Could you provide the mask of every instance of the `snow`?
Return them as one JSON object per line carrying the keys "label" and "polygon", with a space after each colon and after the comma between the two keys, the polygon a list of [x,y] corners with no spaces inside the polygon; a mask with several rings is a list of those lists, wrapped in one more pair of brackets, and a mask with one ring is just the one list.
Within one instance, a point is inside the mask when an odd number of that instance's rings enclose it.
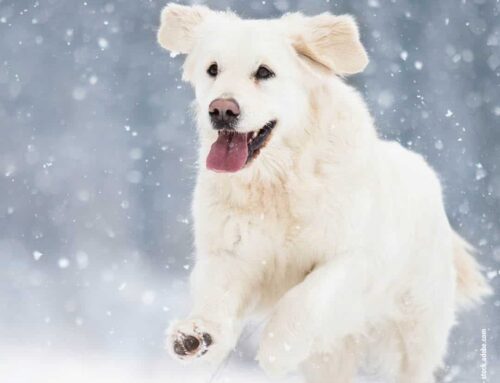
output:
{"label": "snow", "polygon": [[85,99],[87,95],[86,89],[82,87],[77,87],[73,89],[72,95],[73,99],[77,101],[81,101]]}
{"label": "snow", "polygon": [[109,43],[107,39],[102,37],[101,36],[98,40],[98,44],[101,49],[101,50],[105,50],[109,47]]}
{"label": "snow", "polygon": [[87,268],[89,264],[89,258],[88,254],[84,251],[79,251],[76,253],[76,257],[77,267],[81,270],[83,270]]}
{"label": "snow", "polygon": [[128,181],[129,182],[133,184],[137,184],[141,183],[143,177],[141,172],[136,170],[131,170],[133,171],[128,172],[127,177],[126,177]]}
{"label": "snow", "polygon": [[393,105],[394,101],[394,97],[393,93],[389,90],[384,90],[380,92],[380,93],[377,101],[380,106],[385,109],[389,108]]}
{"label": "snow", "polygon": [[302,380],[298,378],[276,379],[268,379],[260,372],[247,366],[234,364],[216,372],[199,367],[191,368],[186,373],[186,368],[166,359],[146,360],[127,355],[114,358],[88,350],[84,351],[42,349],[37,351],[13,348],[6,353],[1,350],[3,357],[0,366],[0,376],[8,379],[9,383],[31,383],[35,382],[68,383],[168,383],[268,383],[272,382],[281,383],[298,383]]}
{"label": "snow", "polygon": [[64,257],[63,257],[58,260],[58,265],[60,269],[64,269],[68,268],[70,264],[70,260]]}
{"label": "snow", "polygon": [[476,181],[482,180],[482,179],[486,177],[487,173],[485,169],[483,167],[481,163],[477,163],[476,166],[476,173],[475,177]]}
{"label": "snow", "polygon": [[444,148],[444,144],[443,144],[442,140],[438,140],[440,139],[436,140],[434,145],[437,150],[442,150]]}
{"label": "snow", "polygon": [[[188,311],[187,280],[193,267],[191,201],[196,164],[196,129],[192,122],[192,89],[181,81],[182,56],[170,55],[158,47],[155,37],[161,8],[167,1],[89,2],[19,0],[0,2],[0,191],[0,381],[31,383],[35,381],[114,382],[209,382],[210,375],[172,363],[163,349],[163,333],[170,319],[183,317]],[[360,90],[368,103],[382,137],[396,140],[423,155],[440,175],[447,212],[454,227],[480,250],[479,259],[498,292],[500,255],[500,175],[498,82],[500,63],[497,2],[445,0],[440,8],[431,0],[420,1],[418,7],[401,0],[390,1],[390,7],[381,1],[277,0],[257,1],[213,0],[205,3],[222,10],[228,7],[249,17],[267,17],[300,10],[309,15],[324,12],[353,13],[360,26],[360,35],[369,52],[370,64],[363,74],[346,79]],[[479,380],[480,329],[488,328],[489,381],[498,381],[500,319],[500,299],[497,294],[480,309],[462,314],[450,343],[446,383]],[[268,382],[254,361],[256,336],[244,341],[233,360],[215,381]]]}
{"label": "snow", "polygon": [[154,291],[150,290],[147,290],[143,292],[141,299],[143,304],[146,305],[150,305],[154,303],[156,297],[156,293]]}

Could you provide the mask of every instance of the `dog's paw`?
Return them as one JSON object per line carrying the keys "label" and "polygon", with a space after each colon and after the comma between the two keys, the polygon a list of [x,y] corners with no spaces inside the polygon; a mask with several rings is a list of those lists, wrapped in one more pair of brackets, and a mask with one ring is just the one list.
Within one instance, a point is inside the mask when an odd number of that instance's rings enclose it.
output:
{"label": "dog's paw", "polygon": [[183,360],[190,360],[198,358],[206,354],[214,342],[214,337],[213,332],[207,324],[199,320],[187,320],[185,321],[172,323],[172,324],[167,331],[167,347],[172,355],[176,358]]}
{"label": "dog's paw", "polygon": [[167,331],[167,347],[171,355],[175,358],[184,361],[191,361],[203,357],[206,361],[218,363],[224,358],[229,348],[226,340],[219,327],[209,322],[199,319],[189,319],[172,323]]}
{"label": "dog's paw", "polygon": [[176,338],[173,342],[173,351],[178,357],[182,359],[187,358],[199,357],[203,355],[207,352],[209,347],[212,343],[212,338],[210,334],[206,333],[198,333],[195,331],[193,335],[187,334],[181,332],[177,333]]}

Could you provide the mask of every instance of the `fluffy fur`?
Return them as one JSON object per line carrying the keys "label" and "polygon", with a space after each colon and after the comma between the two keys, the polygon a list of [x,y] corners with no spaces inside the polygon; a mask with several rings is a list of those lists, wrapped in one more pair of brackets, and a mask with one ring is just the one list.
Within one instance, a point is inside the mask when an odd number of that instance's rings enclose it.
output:
{"label": "fluffy fur", "polygon": [[[275,376],[301,369],[309,383],[351,382],[358,369],[367,365],[392,380],[408,383],[430,383],[445,354],[448,334],[460,306],[479,300],[490,291],[465,243],[451,228],[444,209],[440,181],[421,156],[377,137],[370,113],[360,95],[340,78],[363,70],[368,61],[353,17],[323,14],[310,18],[297,13],[275,20],[243,20],[230,13],[171,4],[164,8],[158,41],[166,49],[187,54],[183,77],[196,88],[195,108],[200,141],[199,168],[193,204],[197,261],[191,279],[193,307],[188,318],[170,325],[167,344],[174,356],[188,361],[199,357],[219,364],[234,347],[247,318],[254,313],[270,312],[257,357],[263,369]],[[206,155],[217,136],[207,114],[209,102],[220,97],[236,98],[241,108],[237,131],[256,131],[273,119],[279,121],[268,143],[254,161],[237,173],[214,173],[205,168]],[[180,356],[173,345],[190,335],[202,341],[202,334],[209,334],[211,340],[192,353]],[[277,73],[273,79],[257,82],[251,75],[263,63]],[[221,70],[216,79],[207,75],[206,70],[215,61]]]}

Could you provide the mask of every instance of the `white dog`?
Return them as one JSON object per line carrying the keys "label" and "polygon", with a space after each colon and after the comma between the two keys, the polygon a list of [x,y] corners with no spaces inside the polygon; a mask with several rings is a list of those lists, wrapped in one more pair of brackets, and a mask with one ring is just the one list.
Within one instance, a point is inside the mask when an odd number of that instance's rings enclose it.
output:
{"label": "white dog", "polygon": [[186,54],[183,77],[195,87],[195,107],[200,140],[199,169],[193,204],[197,260],[191,280],[194,307],[188,319],[171,324],[167,343],[173,355],[181,360],[205,359],[219,364],[233,348],[249,315],[269,309],[270,313],[257,358],[265,371],[278,376],[300,368],[310,383],[351,382],[360,367],[369,365],[394,382],[430,383],[447,349],[447,338],[458,308],[483,298],[490,290],[466,244],[451,228],[443,206],[442,192],[437,175],[419,155],[377,137],[372,119],[360,95],[342,80],[343,76],[361,72],[369,62],[352,16],[336,16],[326,13],[311,18],[295,13],[275,20],[243,20],[228,12],[215,12],[200,6],[189,7],[171,4],[164,9],[158,34],[159,43],[171,52]]}

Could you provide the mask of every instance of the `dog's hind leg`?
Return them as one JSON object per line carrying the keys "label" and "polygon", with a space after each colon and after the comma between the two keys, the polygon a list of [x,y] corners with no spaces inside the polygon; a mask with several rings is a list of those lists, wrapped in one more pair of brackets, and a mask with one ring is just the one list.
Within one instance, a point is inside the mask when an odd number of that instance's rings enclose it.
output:
{"label": "dog's hind leg", "polygon": [[435,380],[434,375],[436,371],[441,365],[447,346],[447,342],[448,334],[454,322],[453,313],[448,310],[441,310],[433,316],[428,316],[416,318],[410,322],[405,323],[401,323],[397,326],[401,336],[401,351],[402,355],[399,376],[397,381],[403,383],[433,383]]}

